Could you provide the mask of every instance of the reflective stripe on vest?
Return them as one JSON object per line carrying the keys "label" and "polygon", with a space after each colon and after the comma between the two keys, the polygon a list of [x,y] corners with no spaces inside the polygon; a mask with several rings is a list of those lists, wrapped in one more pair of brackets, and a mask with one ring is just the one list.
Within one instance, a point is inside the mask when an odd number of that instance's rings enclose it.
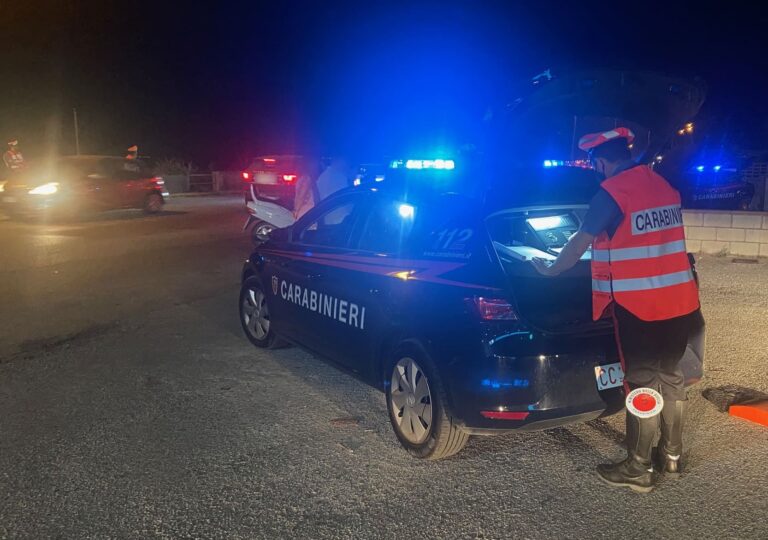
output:
{"label": "reflective stripe on vest", "polygon": [[603,280],[592,279],[592,286],[593,291],[608,293],[642,291],[657,289],[683,284],[693,281],[694,277],[691,270],[684,271],[642,278]]}
{"label": "reflective stripe on vest", "polygon": [[592,252],[592,260],[600,262],[611,262],[653,258],[678,253],[686,253],[686,245],[684,240],[680,240],[664,244],[638,247],[622,248],[609,250],[605,249],[594,249]]}

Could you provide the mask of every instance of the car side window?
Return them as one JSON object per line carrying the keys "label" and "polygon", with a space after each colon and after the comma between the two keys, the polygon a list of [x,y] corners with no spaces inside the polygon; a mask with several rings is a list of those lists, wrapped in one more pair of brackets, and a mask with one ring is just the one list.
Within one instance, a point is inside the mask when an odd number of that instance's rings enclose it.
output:
{"label": "car side window", "polygon": [[408,237],[413,227],[416,209],[410,204],[394,201],[379,201],[373,207],[367,217],[366,222],[359,240],[359,248],[363,250],[386,254],[395,255],[402,253],[406,247]]}
{"label": "car side window", "polygon": [[327,247],[347,247],[352,229],[354,225],[355,210],[357,206],[355,202],[347,200],[331,207],[314,219],[303,225],[294,237],[302,244]]}
{"label": "car side window", "polygon": [[118,169],[113,173],[113,178],[118,181],[135,181],[140,180],[142,176],[139,171],[128,170],[122,169]]}

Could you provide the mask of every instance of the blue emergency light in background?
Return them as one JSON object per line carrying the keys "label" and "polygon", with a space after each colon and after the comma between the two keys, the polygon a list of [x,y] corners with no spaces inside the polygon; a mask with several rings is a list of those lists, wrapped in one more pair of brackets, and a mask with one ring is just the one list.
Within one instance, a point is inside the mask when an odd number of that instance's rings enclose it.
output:
{"label": "blue emergency light in background", "polygon": [[455,162],[451,159],[431,159],[427,160],[421,159],[395,160],[390,163],[390,168],[396,169],[401,168],[412,170],[422,170],[426,169],[435,170],[453,170],[455,167]]}
{"label": "blue emergency light in background", "polygon": [[[717,165],[711,166],[699,165],[695,167],[695,170],[700,173],[710,170],[716,173],[720,172],[723,168],[722,165],[718,164]],[[725,171],[729,171],[730,172],[736,169],[725,169]]]}

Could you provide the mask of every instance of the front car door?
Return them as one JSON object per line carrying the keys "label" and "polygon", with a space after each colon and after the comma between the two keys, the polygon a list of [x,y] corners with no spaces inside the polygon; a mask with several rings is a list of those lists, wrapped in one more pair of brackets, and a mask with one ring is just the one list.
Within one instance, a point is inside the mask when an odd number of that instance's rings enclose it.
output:
{"label": "front car door", "polygon": [[[262,250],[268,262],[265,279],[269,281],[269,292],[272,296],[270,308],[280,332],[290,339],[320,354],[340,361],[334,344],[340,339],[346,324],[360,326],[361,313],[358,306],[350,305],[346,291],[329,290],[328,284],[335,281],[334,275],[349,249],[351,234],[358,219],[365,195],[360,192],[331,198],[308,213],[292,229],[290,241],[284,250]],[[347,283],[350,289],[355,283]]]}

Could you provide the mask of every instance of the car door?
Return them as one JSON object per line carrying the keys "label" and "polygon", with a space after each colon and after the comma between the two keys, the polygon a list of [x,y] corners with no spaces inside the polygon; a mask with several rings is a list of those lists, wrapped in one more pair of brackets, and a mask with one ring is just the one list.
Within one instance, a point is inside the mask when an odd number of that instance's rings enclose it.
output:
{"label": "car door", "polygon": [[405,278],[411,270],[410,262],[402,258],[414,217],[414,206],[386,197],[371,194],[362,206],[347,248],[330,253],[325,252],[327,266],[319,271],[316,280],[319,290],[342,303],[345,310],[336,312],[335,316],[322,319],[317,325],[319,347],[326,354],[367,379],[375,377],[373,361],[381,345],[381,340],[393,317],[402,319],[397,312],[407,284]]}
{"label": "car door", "polygon": [[94,208],[100,210],[107,210],[119,207],[121,206],[122,195],[120,189],[120,183],[115,179],[117,168],[117,160],[109,158],[96,161],[89,160],[82,165],[85,172],[85,185],[90,193],[89,198],[89,205]]}
{"label": "car door", "polygon": [[334,276],[349,250],[349,241],[365,197],[360,194],[350,194],[332,198],[306,214],[293,228],[288,249],[273,255],[268,269],[275,305],[272,310],[281,332],[291,339],[323,355],[338,361],[339,357],[332,344],[342,335],[350,308],[346,294],[338,290],[330,291],[328,284],[336,281]]}
{"label": "car door", "polygon": [[133,208],[142,206],[144,197],[146,196],[146,174],[142,173],[137,163],[120,160],[112,164],[113,171],[112,178],[115,184],[114,197],[113,203],[115,208],[129,207]]}

